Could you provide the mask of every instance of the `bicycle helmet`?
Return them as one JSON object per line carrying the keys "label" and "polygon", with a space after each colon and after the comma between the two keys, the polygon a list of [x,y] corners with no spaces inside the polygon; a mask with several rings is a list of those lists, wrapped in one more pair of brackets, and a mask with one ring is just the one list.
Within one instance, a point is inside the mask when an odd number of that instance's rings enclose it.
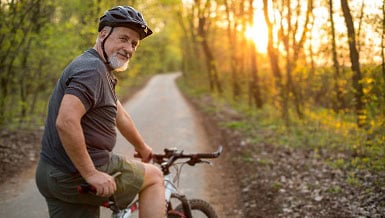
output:
{"label": "bicycle helmet", "polygon": [[151,29],[147,25],[141,13],[136,10],[132,7],[128,6],[117,6],[105,12],[103,16],[100,19],[98,30],[100,32],[105,26],[116,27],[128,27],[134,30],[139,33],[141,40],[148,36],[152,34]]}

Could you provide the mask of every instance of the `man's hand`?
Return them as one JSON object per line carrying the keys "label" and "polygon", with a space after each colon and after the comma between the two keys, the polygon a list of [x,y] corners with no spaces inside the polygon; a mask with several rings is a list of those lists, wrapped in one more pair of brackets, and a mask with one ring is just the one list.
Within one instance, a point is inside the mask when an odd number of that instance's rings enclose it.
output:
{"label": "man's hand", "polygon": [[140,155],[142,162],[143,162],[147,163],[151,161],[152,155],[152,148],[146,144],[143,145],[145,146],[141,146],[140,148],[135,148],[135,151]]}
{"label": "man's hand", "polygon": [[95,171],[92,175],[88,176],[85,178],[86,182],[96,189],[96,195],[100,196],[101,197],[108,197],[112,195],[116,190],[116,185],[115,181],[113,177],[103,172],[99,171]]}

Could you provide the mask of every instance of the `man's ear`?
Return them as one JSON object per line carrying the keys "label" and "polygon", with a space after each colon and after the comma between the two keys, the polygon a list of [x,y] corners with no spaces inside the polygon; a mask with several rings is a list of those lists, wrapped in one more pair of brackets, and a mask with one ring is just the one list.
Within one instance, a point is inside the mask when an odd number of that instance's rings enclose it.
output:
{"label": "man's ear", "polygon": [[101,40],[105,40],[104,39],[107,35],[108,34],[106,29],[104,27],[99,33],[99,37]]}
{"label": "man's ear", "polygon": [[102,41],[103,40],[108,36],[106,35],[109,35],[112,28],[107,26],[103,27],[101,31],[99,33],[99,37]]}

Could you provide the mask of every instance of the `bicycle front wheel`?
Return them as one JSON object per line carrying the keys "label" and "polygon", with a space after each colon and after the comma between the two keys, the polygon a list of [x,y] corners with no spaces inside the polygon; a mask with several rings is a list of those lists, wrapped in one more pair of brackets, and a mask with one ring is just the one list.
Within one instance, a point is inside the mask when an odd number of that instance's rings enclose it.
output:
{"label": "bicycle front wheel", "polygon": [[[210,204],[203,200],[197,199],[190,199],[189,202],[191,209],[192,217],[195,218],[217,218],[217,215],[214,209]],[[170,213],[168,214],[168,218],[176,218],[185,217],[183,214],[183,208],[182,204],[181,204],[176,207],[175,211],[178,211],[175,213]],[[180,213],[180,215],[177,214]]]}

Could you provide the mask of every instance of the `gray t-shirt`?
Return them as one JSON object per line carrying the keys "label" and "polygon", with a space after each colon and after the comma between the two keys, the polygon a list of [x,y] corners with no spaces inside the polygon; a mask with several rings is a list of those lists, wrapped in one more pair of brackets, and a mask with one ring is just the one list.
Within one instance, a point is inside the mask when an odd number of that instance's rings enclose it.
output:
{"label": "gray t-shirt", "polygon": [[42,145],[41,156],[43,160],[65,172],[76,173],[76,169],[66,153],[61,142],[55,125],[60,105],[64,94],[70,94],[78,97],[83,104],[86,110],[86,114],[82,117],[81,124],[83,130],[88,152],[96,167],[106,164],[109,158],[109,152],[111,152],[116,142],[116,126],[117,98],[115,92],[116,79],[101,59],[95,49],[89,49],[70,63],[64,70],[53,91],[48,107],[48,113],[42,140]]}

